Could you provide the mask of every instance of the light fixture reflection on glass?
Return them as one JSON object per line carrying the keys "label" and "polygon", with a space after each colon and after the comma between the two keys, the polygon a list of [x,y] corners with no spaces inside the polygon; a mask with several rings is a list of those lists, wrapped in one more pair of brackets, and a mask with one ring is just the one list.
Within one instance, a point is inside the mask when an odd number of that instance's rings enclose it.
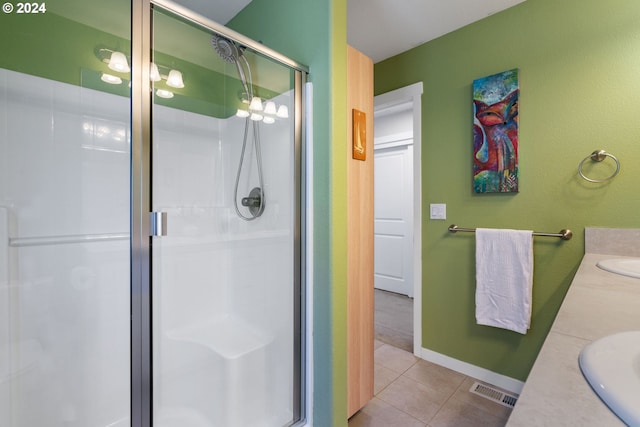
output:
{"label": "light fixture reflection on glass", "polygon": [[276,115],[277,117],[282,118],[287,118],[289,117],[288,108],[286,105],[281,105],[278,109]]}
{"label": "light fixture reflection on glass", "polygon": [[259,121],[263,120],[264,116],[260,114],[256,113],[252,113],[250,117],[251,117],[251,120],[255,121]]}
{"label": "light fixture reflection on glass", "polygon": [[156,95],[162,98],[164,98],[169,99],[174,97],[174,94],[170,91],[162,89],[159,89],[156,91]]}
{"label": "light fixture reflection on glass", "polygon": [[104,73],[102,73],[101,78],[101,80],[107,83],[112,84],[121,84],[123,80],[119,77],[112,75]]}
{"label": "light fixture reflection on glass", "polygon": [[122,129],[117,129],[112,138],[116,141],[121,142],[125,141],[126,135],[126,131]]}
{"label": "light fixture reflection on glass", "polygon": [[259,97],[253,97],[249,106],[250,110],[257,111],[261,111],[263,110],[262,101]]}
{"label": "light fixture reflection on glass", "polygon": [[171,87],[178,88],[183,88],[184,84],[181,71],[175,70],[170,70],[169,75],[168,75],[166,84]]}
{"label": "light fixture reflection on glass", "polygon": [[161,76],[158,67],[155,63],[151,63],[150,68],[150,77],[149,75],[150,80],[155,82],[161,80]]}
{"label": "light fixture reflection on glass", "polygon": [[277,112],[276,108],[276,104],[272,101],[267,101],[264,108],[264,113],[266,114],[275,115]]}
{"label": "light fixture reflection on glass", "polygon": [[236,113],[236,116],[241,118],[245,118],[250,116],[250,114],[247,110],[239,109],[238,109]]}
{"label": "light fixture reflection on glass", "polygon": [[113,51],[111,55],[108,65],[109,68],[115,71],[126,73],[130,71],[130,68],[128,64],[126,56],[122,53],[117,51]]}
{"label": "light fixture reflection on glass", "polygon": [[265,116],[263,120],[264,123],[267,124],[271,124],[275,123],[275,118],[269,116]]}

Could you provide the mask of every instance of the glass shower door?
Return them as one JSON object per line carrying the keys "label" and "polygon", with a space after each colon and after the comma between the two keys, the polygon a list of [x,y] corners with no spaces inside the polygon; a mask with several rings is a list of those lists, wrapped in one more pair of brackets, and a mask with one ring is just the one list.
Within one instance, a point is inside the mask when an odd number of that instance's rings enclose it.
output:
{"label": "glass shower door", "polygon": [[152,239],[153,420],[155,426],[290,426],[301,420],[302,358],[302,330],[300,264],[300,205],[299,148],[296,143],[294,104],[296,71],[202,25],[177,16],[156,6],[153,10],[153,46],[151,76],[153,82],[152,131],[152,209],[162,220],[164,231]]}
{"label": "glass shower door", "polygon": [[60,2],[6,3],[0,18],[0,165],[0,427],[47,427],[130,426],[130,246],[129,242],[130,204],[130,123],[129,71],[124,66],[118,70],[109,68],[109,60],[114,52],[130,66],[130,1],[71,0]]}

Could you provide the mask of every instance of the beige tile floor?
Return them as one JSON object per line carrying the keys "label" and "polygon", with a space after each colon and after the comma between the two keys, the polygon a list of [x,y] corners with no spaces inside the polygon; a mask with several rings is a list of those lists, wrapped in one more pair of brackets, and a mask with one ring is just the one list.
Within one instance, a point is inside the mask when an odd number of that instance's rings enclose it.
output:
{"label": "beige tile floor", "polygon": [[375,289],[375,334],[376,338],[374,392],[375,398],[350,419],[349,427],[405,427],[419,426],[437,427],[504,426],[510,413],[511,409],[476,395],[468,391],[476,380],[448,369],[414,357],[412,353],[413,345],[413,300],[405,296]]}
{"label": "beige tile floor", "polygon": [[417,358],[411,353],[376,340],[375,358],[374,397],[369,403],[349,420],[349,427],[489,427],[504,426],[509,416],[511,409],[468,391],[474,383],[474,379],[440,366]]}

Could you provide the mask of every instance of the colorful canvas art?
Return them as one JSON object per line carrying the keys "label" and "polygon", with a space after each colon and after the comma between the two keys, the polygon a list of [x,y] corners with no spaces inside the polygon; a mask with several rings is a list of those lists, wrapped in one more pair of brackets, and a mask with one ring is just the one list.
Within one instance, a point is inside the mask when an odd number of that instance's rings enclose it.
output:
{"label": "colorful canvas art", "polygon": [[473,84],[473,106],[474,110],[473,143],[473,185],[475,193],[505,193],[518,192],[518,107],[519,89],[518,68],[475,80]]}

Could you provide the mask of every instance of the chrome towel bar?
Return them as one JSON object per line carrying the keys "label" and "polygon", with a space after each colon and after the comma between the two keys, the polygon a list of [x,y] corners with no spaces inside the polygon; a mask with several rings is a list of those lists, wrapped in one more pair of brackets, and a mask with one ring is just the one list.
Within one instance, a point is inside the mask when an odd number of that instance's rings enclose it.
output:
{"label": "chrome towel bar", "polygon": [[[563,240],[569,240],[573,237],[573,232],[568,229],[564,229],[557,233],[553,233],[533,232],[533,236],[557,237]],[[477,230],[474,228],[461,228],[454,224],[453,224],[448,227],[449,231],[453,233],[460,232],[474,232]]]}

